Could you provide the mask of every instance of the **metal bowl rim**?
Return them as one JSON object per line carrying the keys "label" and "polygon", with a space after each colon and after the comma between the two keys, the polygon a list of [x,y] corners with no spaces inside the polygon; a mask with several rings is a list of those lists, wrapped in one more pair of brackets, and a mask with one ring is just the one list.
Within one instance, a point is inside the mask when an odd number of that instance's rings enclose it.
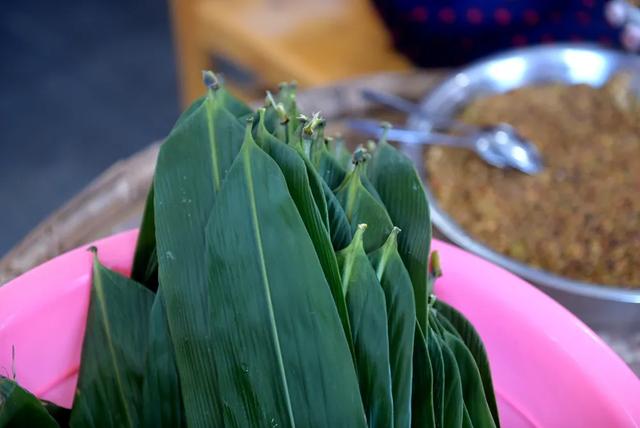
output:
{"label": "metal bowl rim", "polygon": [[[431,217],[433,224],[449,239],[456,244],[476,254],[513,272],[531,282],[550,288],[578,295],[610,301],[640,304],[640,290],[635,290],[618,285],[608,285],[575,280],[540,269],[535,268],[529,265],[495,251],[473,238],[440,207],[430,189],[425,175],[425,190],[430,203]],[[452,73],[428,93],[421,104],[421,108],[426,112],[433,108],[428,107],[437,94],[445,88],[451,85],[460,73],[471,74],[475,70],[482,69],[492,62],[504,60],[517,56],[548,55],[561,52],[568,49],[588,51],[600,54],[604,56],[621,60],[628,59],[624,53],[585,43],[567,43],[550,46],[536,46],[515,49],[488,57]],[[414,126],[422,120],[418,117],[410,116],[408,123]]]}

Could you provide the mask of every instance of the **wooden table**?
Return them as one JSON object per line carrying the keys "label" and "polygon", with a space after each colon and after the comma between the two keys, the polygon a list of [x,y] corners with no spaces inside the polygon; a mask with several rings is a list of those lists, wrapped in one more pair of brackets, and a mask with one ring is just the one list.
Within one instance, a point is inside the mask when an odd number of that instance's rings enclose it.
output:
{"label": "wooden table", "polygon": [[[92,182],[83,191],[46,219],[0,260],[0,284],[41,263],[71,249],[116,232],[136,227],[140,220],[147,192],[152,179],[159,143],[155,143],[131,157],[115,164]],[[302,92],[298,98],[302,111],[311,112],[320,111],[328,121],[327,135],[342,133],[351,143],[366,141],[360,136],[350,135],[344,126],[344,119],[351,117],[373,117],[398,123],[404,119],[395,112],[379,108],[362,99],[359,91],[365,87],[396,94],[411,99],[421,98],[441,77],[441,73],[405,72],[384,74],[344,81],[330,86],[320,87]],[[619,335],[615,332],[597,331],[625,360],[640,375],[640,332],[632,337]]]}

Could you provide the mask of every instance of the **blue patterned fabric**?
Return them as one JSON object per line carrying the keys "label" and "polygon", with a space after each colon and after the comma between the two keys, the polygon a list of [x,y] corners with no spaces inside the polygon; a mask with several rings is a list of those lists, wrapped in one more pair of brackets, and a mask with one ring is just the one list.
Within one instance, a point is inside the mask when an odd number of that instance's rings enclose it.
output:
{"label": "blue patterned fabric", "polygon": [[494,52],[517,46],[564,41],[592,41],[606,46],[619,47],[619,31],[606,22],[604,14],[605,1],[600,0],[374,0],[377,9],[391,32],[396,47],[418,65],[426,67],[459,65]]}

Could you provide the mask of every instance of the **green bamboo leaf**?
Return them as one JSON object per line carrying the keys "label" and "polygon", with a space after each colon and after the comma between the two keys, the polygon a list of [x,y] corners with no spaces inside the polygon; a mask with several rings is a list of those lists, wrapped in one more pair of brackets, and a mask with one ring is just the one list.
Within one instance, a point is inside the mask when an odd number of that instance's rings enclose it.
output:
{"label": "green bamboo leaf", "polygon": [[347,147],[345,140],[340,136],[331,138],[327,138],[326,141],[327,148],[331,154],[336,160],[341,167],[346,171],[350,168],[352,154]]}
{"label": "green bamboo leaf", "polygon": [[[203,81],[208,87],[217,86],[221,101],[227,110],[234,116],[243,122],[252,117],[254,112],[250,107],[240,100],[232,95],[224,86],[220,84],[218,77],[212,71],[203,71]],[[197,99],[183,112],[180,115],[174,126],[175,128],[185,120],[191,116],[191,114],[198,110],[207,98],[207,94]]]}
{"label": "green bamboo leaf", "polygon": [[424,334],[419,324],[416,323],[414,341],[413,368],[412,398],[411,425],[414,428],[426,428],[439,427],[442,425],[437,425],[435,417],[435,410],[432,398],[433,394],[431,391],[436,392],[434,384],[434,369],[431,357],[427,349],[427,345]]}
{"label": "green bamboo leaf", "polygon": [[185,110],[180,114],[174,125],[174,128],[178,126],[192,115],[196,111],[200,108],[207,98],[206,94],[197,99]]}
{"label": "green bamboo leaf", "polygon": [[[310,156],[305,153],[303,145],[303,150],[301,151],[301,155],[305,163],[309,176],[309,180],[312,185],[311,189],[317,204],[323,216],[323,220],[327,228],[329,227],[327,208],[322,183],[323,185],[323,180],[310,159]],[[311,146],[316,139],[324,140],[324,121],[316,117],[318,121],[315,125],[313,121],[305,126],[310,135],[308,136],[311,140]],[[303,127],[303,135],[307,135],[306,134]]]}
{"label": "green bamboo leaf", "polygon": [[143,401],[143,421],[142,426],[150,428],[177,428],[186,426],[178,375],[172,343],[161,290],[159,290],[151,307],[149,334],[142,391]]}
{"label": "green bamboo leaf", "polygon": [[461,339],[447,331],[444,334],[444,339],[450,349],[455,357],[459,371],[461,380],[463,397],[466,411],[472,427],[485,428],[496,428],[492,414],[486,399],[479,371],[475,362],[473,356]]}
{"label": "green bamboo leaf", "polygon": [[322,179],[328,184],[331,189],[335,189],[344,181],[347,171],[328,153],[323,153],[319,160],[313,161],[316,168]]}
{"label": "green bamboo leaf", "polygon": [[370,252],[380,248],[393,228],[392,222],[384,206],[376,200],[364,186],[362,182],[361,178],[365,171],[365,160],[366,152],[362,151],[357,151],[354,153],[355,169],[348,173],[343,182],[335,191],[336,196],[340,202],[351,225],[353,231],[355,231],[359,224],[367,224],[368,228],[364,238],[364,247],[366,252]]}
{"label": "green bamboo leaf", "polygon": [[321,178],[307,157],[300,155],[304,162],[307,172],[310,189],[319,211],[326,230],[329,231],[330,229],[329,213],[328,212],[327,199],[325,195],[325,189],[326,183]]}
{"label": "green bamboo leaf", "polygon": [[439,334],[434,334],[430,339],[437,341],[442,353],[443,360],[444,374],[443,406],[442,419],[444,428],[454,427],[457,428],[462,426],[464,418],[464,402],[461,378],[455,356],[444,341]]}
{"label": "green bamboo leaf", "polygon": [[347,173],[347,168],[340,163],[329,151],[324,142],[318,140],[318,143],[312,146],[310,159],[321,177],[332,190],[337,188],[344,180]]}
{"label": "green bamboo leaf", "polygon": [[213,393],[207,396],[210,411],[223,415],[220,426],[259,427],[316,426],[365,426],[365,420],[354,367],[341,324],[317,255],[278,165],[253,142],[248,131],[244,145],[219,194],[206,229],[209,315],[207,336],[217,345],[207,368],[199,375],[212,381]]}
{"label": "green bamboo leaf", "polygon": [[305,164],[308,182],[313,198],[319,211],[324,225],[327,230],[329,229],[329,223],[326,200],[324,196],[323,185],[322,181],[314,167],[303,153],[301,145],[293,144],[288,144],[274,135],[274,131],[270,130],[268,124],[269,120],[268,118],[269,112],[275,109],[270,106],[268,107],[259,109],[256,115],[256,122],[253,131],[253,136],[257,144],[264,149],[263,145],[263,141],[267,140],[274,144],[278,143],[286,145],[293,149],[302,159]]}
{"label": "green bamboo leaf", "polygon": [[369,255],[371,261],[384,292],[387,312],[387,321],[389,337],[389,347],[394,413],[394,427],[411,427],[411,411],[412,375],[416,317],[412,283],[407,271],[397,251],[397,235],[400,230],[395,227],[382,247]]}
{"label": "green bamboo leaf", "polygon": [[326,228],[328,229],[328,216],[325,198],[322,186],[322,179],[309,159],[309,155],[306,149],[310,147],[316,139],[323,138],[324,121],[316,114],[313,119],[308,123],[304,122],[300,119],[300,129],[296,131],[299,136],[300,144],[294,143],[289,145],[295,148],[302,158],[306,167],[310,186],[314,199],[319,210]]}
{"label": "green bamboo leaf", "polygon": [[208,319],[209,309],[207,276],[205,260],[206,247],[203,233],[218,192],[226,175],[242,144],[245,127],[225,107],[220,88],[213,83],[207,95],[200,105],[173,130],[160,149],[154,181],[154,203],[159,276],[165,304],[167,318],[174,346],[176,362],[180,378],[186,419],[189,425],[196,426],[220,425],[220,415],[212,414],[209,398],[213,393],[212,380],[202,375],[209,367],[214,353],[218,348],[216,343],[208,337]]}
{"label": "green bamboo leaf", "polygon": [[[341,280],[337,260],[333,249],[330,235],[328,229],[327,207],[320,181],[311,165],[305,163],[304,157],[294,149],[280,141],[267,131],[265,125],[265,109],[260,109],[259,114],[259,121],[256,134],[256,143],[277,163],[285,178],[289,192],[302,218],[315,249],[331,291],[350,349],[353,353],[353,345],[351,341],[349,322],[345,300],[341,288]],[[321,202],[320,207],[312,189],[319,187]]]}
{"label": "green bamboo leaf", "polygon": [[403,232],[399,237],[399,252],[411,277],[414,288],[418,320],[422,327],[426,330],[427,318],[427,301],[431,291],[427,289],[426,279],[427,263],[431,238],[431,230],[430,213],[423,186],[411,160],[382,139],[377,146],[372,158],[367,167],[367,174],[373,185],[377,190],[393,224],[400,228]]}
{"label": "green bamboo leaf", "polygon": [[[227,111],[235,117],[244,121],[251,118],[254,114],[252,109],[229,92],[222,84],[221,77],[216,75],[211,71],[203,69],[202,74],[203,83],[210,89],[215,89],[217,95]],[[199,99],[183,114],[179,120],[189,115],[189,111],[193,112],[197,110],[199,106],[196,104],[205,102],[208,96],[204,96]]]}
{"label": "green bamboo leaf", "polygon": [[291,82],[284,82],[279,84],[279,91],[277,95],[277,101],[281,103],[284,107],[290,119],[294,121],[293,124],[298,125],[299,110],[298,110],[296,97],[297,89],[297,83],[293,81]]}
{"label": "green bamboo leaf", "polygon": [[155,292],[158,287],[158,266],[157,247],[155,244],[149,257],[149,261],[145,273],[145,282],[143,285]]}
{"label": "green bamboo leaf", "polygon": [[[64,427],[68,427],[70,420],[71,409],[59,406],[51,402],[40,400],[51,417],[56,421],[59,426]],[[2,426],[1,422],[0,426]]]}
{"label": "green bamboo leaf", "polygon": [[328,200],[327,196],[332,192],[327,193],[326,188],[328,187],[311,160],[312,153],[305,152],[305,148],[312,150],[318,141],[324,141],[324,121],[316,114],[312,120],[308,123],[300,121],[302,127],[299,131],[301,143],[297,146],[305,163],[308,172],[311,189],[321,214],[327,230],[330,230],[330,225],[328,209]]}
{"label": "green bamboo leaf", "polygon": [[296,98],[296,82],[284,83],[280,84],[278,93],[274,96],[268,91],[265,105],[267,108],[265,125],[269,132],[276,136],[279,140],[289,144],[294,144],[294,140],[299,140],[299,133],[297,134],[300,124],[299,117],[300,115],[297,107]]}
{"label": "green bamboo leaf", "polygon": [[[131,278],[155,292],[158,285],[158,269],[157,252],[155,238],[155,223],[153,182],[152,181],[147,197],[135,250]],[[202,103],[206,100],[206,96],[202,96],[195,101],[181,114],[176,122],[176,126],[182,123],[201,107]]]}
{"label": "green bamboo leaf", "polygon": [[[155,292],[158,286],[158,269],[157,252],[155,239],[154,204],[154,191],[152,182],[147,198],[137,242],[132,270],[131,278]],[[224,108],[237,118],[242,121],[252,116],[253,112],[248,106],[228,92],[222,85],[217,88],[218,95]],[[202,105],[208,97],[204,96],[196,100],[180,115],[176,123],[176,127],[192,116]],[[204,71],[202,76],[211,85],[217,85],[217,79],[213,73]]]}
{"label": "green bamboo leaf", "polygon": [[462,340],[473,356],[481,377],[484,392],[496,426],[499,426],[499,419],[498,410],[493,387],[489,362],[482,340],[473,325],[458,311],[454,308],[439,300],[435,302],[436,314],[443,322],[446,326],[444,319],[448,322]]}
{"label": "green bamboo leaf", "polygon": [[286,126],[289,119],[283,105],[276,102],[274,97],[268,90],[264,105],[265,111],[265,126],[270,134],[274,135],[279,140],[287,143],[288,135]]}
{"label": "green bamboo leaf", "polygon": [[329,187],[327,183],[322,180],[323,194],[324,194],[328,210],[329,226],[332,244],[335,251],[341,250],[348,246],[352,239],[353,235],[351,230],[351,226],[342,206],[333,192]]}
{"label": "green bamboo leaf", "polygon": [[279,84],[279,91],[277,96],[277,100],[284,108],[287,115],[286,131],[288,135],[288,141],[291,145],[295,136],[294,134],[298,129],[300,125],[300,113],[297,104],[296,94],[297,90],[297,84],[294,82],[289,82]]}
{"label": "green bamboo leaf", "polygon": [[431,328],[428,333],[427,344],[427,350],[432,366],[432,371],[433,379],[430,400],[433,408],[434,416],[434,427],[439,428],[444,426],[444,411],[445,405],[444,401],[445,381],[445,376],[444,361],[441,346],[438,340],[433,338],[434,334],[437,334]]}
{"label": "green bamboo leaf", "polygon": [[233,95],[222,85],[219,89],[220,94],[222,98],[222,102],[226,110],[228,111],[240,121],[244,122],[250,119],[254,115],[254,111],[246,104]]}
{"label": "green bamboo leaf", "polygon": [[[317,170],[319,175],[328,185],[332,189],[337,189],[344,181],[350,171],[353,170],[351,163],[352,161],[351,154],[347,151],[341,154],[340,160],[330,152],[325,144],[318,144],[311,152],[311,161]],[[376,201],[382,204],[382,200],[376,189],[369,179],[365,174],[361,174],[360,179],[364,187]],[[345,166],[344,157],[348,155],[348,161]]]}
{"label": "green bamboo leaf", "polygon": [[71,427],[139,427],[142,409],[141,392],[144,364],[144,354],[147,344],[149,315],[154,296],[152,292],[135,282],[101,265],[96,254],[93,264],[93,283],[90,296],[90,302],[82,353],[77,389],[70,421]]}
{"label": "green bamboo leaf", "polygon": [[338,259],[342,272],[343,289],[346,298],[356,356],[356,364],[362,397],[369,426],[374,427],[393,427],[393,406],[386,307],[384,293],[380,284],[364,250],[363,235],[366,225],[362,224],[358,226],[352,242],[348,247],[338,253]]}
{"label": "green bamboo leaf", "polygon": [[462,427],[465,428],[474,428],[474,425],[471,417],[467,408],[466,403],[463,409],[463,422]]}
{"label": "green bamboo leaf", "polygon": [[380,205],[384,206],[384,204],[377,190],[373,185],[365,173],[361,174],[361,179],[362,183],[365,188],[371,195]]}
{"label": "green bamboo leaf", "polygon": [[132,279],[144,285],[152,291],[156,292],[158,285],[157,270],[158,266],[157,257],[155,235],[154,193],[153,184],[152,184],[148,193],[140,229],[136,245],[132,270],[131,275]]}
{"label": "green bamboo leaf", "polygon": [[55,419],[49,414],[42,402],[29,392],[19,386],[15,381],[4,377],[0,377],[0,427],[10,428],[31,427],[54,428],[59,426]]}

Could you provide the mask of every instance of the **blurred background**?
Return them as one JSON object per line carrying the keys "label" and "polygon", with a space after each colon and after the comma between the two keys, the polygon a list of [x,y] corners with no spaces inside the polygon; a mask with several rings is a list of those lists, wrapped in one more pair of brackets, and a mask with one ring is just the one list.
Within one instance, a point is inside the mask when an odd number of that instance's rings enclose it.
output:
{"label": "blurred background", "polygon": [[40,0],[17,1],[9,0],[0,4],[0,201],[0,254],[4,253],[45,217],[69,199],[114,162],[130,155],[166,135],[180,110],[177,95],[175,58],[172,46],[168,6],[165,2],[149,0],[70,0],[59,2]]}

